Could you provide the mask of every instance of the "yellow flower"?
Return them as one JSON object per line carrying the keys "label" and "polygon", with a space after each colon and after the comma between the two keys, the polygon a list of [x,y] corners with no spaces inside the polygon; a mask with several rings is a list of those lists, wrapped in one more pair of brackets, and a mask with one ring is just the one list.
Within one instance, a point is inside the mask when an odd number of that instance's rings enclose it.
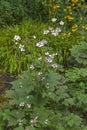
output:
{"label": "yellow flower", "polygon": [[64,12],[68,10],[64,9]]}
{"label": "yellow flower", "polygon": [[55,4],[53,7],[53,9],[57,9],[61,7],[60,6],[59,4]]}
{"label": "yellow flower", "polygon": [[53,0],[48,1],[51,3],[52,3],[55,1]]}
{"label": "yellow flower", "polygon": [[67,37],[70,37],[71,33],[72,32],[68,32],[67,35]]}
{"label": "yellow flower", "polygon": [[65,33],[62,35],[65,37],[68,35]]}
{"label": "yellow flower", "polygon": [[71,28],[73,32],[77,30],[78,26],[77,24],[74,24]]}
{"label": "yellow flower", "polygon": [[87,28],[87,24],[86,24],[82,26],[82,29],[86,29]]}
{"label": "yellow flower", "polygon": [[68,19],[68,21],[72,21],[74,18],[72,16],[68,15],[63,18]]}
{"label": "yellow flower", "polygon": [[71,6],[66,6],[66,9],[71,9]]}
{"label": "yellow flower", "polygon": [[67,38],[65,37],[70,37],[71,33],[72,32],[68,32],[67,34],[67,32],[63,34],[64,37]]}
{"label": "yellow flower", "polygon": [[80,20],[82,20],[82,16],[81,15]]}
{"label": "yellow flower", "polygon": [[79,1],[77,0],[71,0],[72,3],[77,3]]}
{"label": "yellow flower", "polygon": [[72,14],[72,11],[70,11],[69,14]]}
{"label": "yellow flower", "polygon": [[81,7],[81,3],[76,4],[79,6],[77,7]]}
{"label": "yellow flower", "polygon": [[82,28],[85,29],[85,26],[83,24]]}
{"label": "yellow flower", "polygon": [[81,0],[81,2],[85,2],[85,0]]}

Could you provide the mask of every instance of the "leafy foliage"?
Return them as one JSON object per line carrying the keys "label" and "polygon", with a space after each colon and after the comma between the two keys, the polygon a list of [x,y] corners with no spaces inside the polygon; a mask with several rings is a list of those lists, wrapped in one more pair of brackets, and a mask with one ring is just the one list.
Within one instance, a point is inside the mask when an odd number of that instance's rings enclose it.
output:
{"label": "leafy foliage", "polygon": [[43,0],[45,1],[39,0],[17,0],[15,3],[15,0],[1,0],[0,3],[0,26],[2,26],[11,25],[19,23],[24,20],[27,19],[31,18],[35,20],[47,22],[48,21],[53,17],[57,17],[59,21],[62,20],[66,23],[68,28],[66,29],[69,29],[72,25],[78,21],[82,25],[83,22],[84,24],[86,20],[84,16],[86,16],[86,12],[87,12],[85,1],[83,0],[76,1],[68,0],[64,1],[66,0]]}
{"label": "leafy foliage", "polygon": [[[84,68],[84,63],[83,61],[83,66],[74,67],[66,70],[61,66],[59,64],[58,68],[52,69],[49,64],[49,68],[45,69],[46,66],[43,67],[44,61],[43,64],[40,61],[34,62],[35,69],[28,71],[23,72],[23,73],[18,80],[17,80],[12,83],[13,85],[12,89],[7,91],[6,96],[9,100],[3,104],[1,108],[0,121],[1,122],[0,126],[2,129],[6,129],[11,130],[9,129],[22,130],[28,129],[35,130],[40,130],[38,129],[45,130],[54,130],[52,129],[58,130],[56,129],[63,130],[78,130],[76,129],[82,130],[86,129],[86,120],[83,114],[87,112],[87,87],[86,89],[87,83],[87,72],[86,74],[87,69],[85,66]],[[42,73],[38,73],[41,69]],[[37,66],[37,64],[42,66]],[[71,49],[74,50],[74,47]],[[84,45],[86,48],[85,44]]]}
{"label": "leafy foliage", "polygon": [[[5,100],[3,104],[0,104],[0,129],[3,130],[71,130],[87,130],[86,112],[87,114],[87,38],[85,38],[87,28],[85,16],[86,7],[84,4],[84,0],[68,0],[64,1],[56,0],[43,0],[45,1],[37,0],[18,0],[16,3],[15,0],[1,0],[0,7],[1,15],[0,20],[1,26],[7,24],[18,23],[24,19],[31,18],[45,21],[49,20],[49,23],[36,22],[31,20],[20,23],[20,25],[15,25],[12,27],[8,27],[5,29],[0,29],[1,33],[0,34],[0,70],[4,71],[5,73],[16,74],[16,80],[12,84],[12,88],[6,91]],[[68,57],[71,58],[71,65],[67,62],[69,61]]]}
{"label": "leafy foliage", "polygon": [[76,60],[80,63],[85,64],[83,65],[87,65],[87,42],[80,42],[79,45],[75,45],[71,51],[72,55],[72,56],[76,57]]}

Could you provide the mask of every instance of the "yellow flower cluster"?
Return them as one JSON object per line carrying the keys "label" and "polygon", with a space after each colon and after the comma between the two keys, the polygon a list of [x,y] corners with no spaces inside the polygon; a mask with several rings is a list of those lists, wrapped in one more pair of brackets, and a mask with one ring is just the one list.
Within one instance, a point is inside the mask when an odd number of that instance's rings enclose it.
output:
{"label": "yellow flower cluster", "polygon": [[72,21],[74,18],[72,16],[68,15],[63,18],[67,19],[68,21]]}
{"label": "yellow flower cluster", "polygon": [[74,32],[77,30],[78,26],[79,25],[75,24],[71,27],[73,33]]}
{"label": "yellow flower cluster", "polygon": [[87,24],[86,24],[82,26],[82,29],[86,29],[87,28]]}
{"label": "yellow flower cluster", "polygon": [[[49,10],[49,19],[54,18],[52,17],[58,16],[58,19],[61,20],[61,19],[65,21],[67,22],[65,23],[69,23],[67,25],[67,29],[69,26],[69,30],[71,30],[71,32],[74,32],[82,26],[82,28],[86,28],[83,26],[82,25],[82,21],[84,24],[83,17],[84,17],[83,14],[80,13],[81,10],[83,13],[83,10],[87,9],[87,5],[85,4],[85,0],[66,0],[67,4],[68,5],[64,5],[65,3],[62,4],[61,0],[60,2],[59,2],[55,0],[48,0],[47,3]],[[76,21],[80,22],[79,27],[78,26],[76,23]],[[68,34],[67,32],[67,36],[71,35],[70,34],[70,33]]]}
{"label": "yellow flower cluster", "polygon": [[59,7],[60,9],[60,5],[59,4],[55,4],[53,7],[54,10],[58,9]]}
{"label": "yellow flower cluster", "polygon": [[71,0],[72,3],[77,3],[79,1],[77,0]]}
{"label": "yellow flower cluster", "polygon": [[66,32],[68,33],[64,33],[63,35],[66,39],[66,37],[70,37],[71,36],[71,32]]}

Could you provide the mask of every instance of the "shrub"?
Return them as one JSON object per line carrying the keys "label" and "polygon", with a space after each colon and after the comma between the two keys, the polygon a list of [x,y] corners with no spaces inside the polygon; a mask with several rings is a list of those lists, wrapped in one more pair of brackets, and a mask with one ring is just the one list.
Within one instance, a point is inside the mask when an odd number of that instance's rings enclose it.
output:
{"label": "shrub", "polygon": [[67,1],[61,0],[43,0],[45,1],[39,0],[17,0],[15,3],[15,0],[1,0],[0,3],[0,26],[3,26],[10,25],[22,22],[23,20],[31,18],[35,20],[47,22],[48,20],[49,22],[51,18],[56,17],[57,17],[59,21],[64,21],[66,23],[67,27],[66,29],[72,28],[74,26],[75,28],[73,29],[76,29],[76,26],[73,25],[77,23],[78,24],[76,25],[81,27],[84,22],[85,25],[86,21],[86,12],[87,7],[85,1],[83,0],[76,1],[66,0]]}
{"label": "shrub", "polygon": [[4,26],[4,25],[8,24],[8,25],[12,23],[10,22],[14,22],[14,18],[12,16],[12,9],[11,4],[7,1],[3,1],[1,0],[0,3],[0,26]]}
{"label": "shrub", "polygon": [[[87,67],[84,67],[84,63],[83,62],[83,66],[74,67],[66,70],[64,70],[63,66],[57,64],[53,68],[52,64],[43,59],[39,59],[35,61],[34,61],[32,65],[31,67],[30,65],[30,71],[25,72],[21,75],[19,79],[12,83],[13,85],[12,89],[7,91],[6,96],[9,100],[6,102],[4,104],[1,108],[0,121],[1,122],[0,127],[1,125],[2,130],[4,129],[13,130],[11,129],[18,130],[23,129],[23,130],[27,129],[36,130],[42,129],[40,130],[54,130],[52,129],[59,130],[66,130],[75,130],[80,129],[78,130],[83,130],[87,129],[86,120],[84,116],[87,111],[87,100],[86,102],[87,97],[86,93],[87,79]],[[49,58],[50,54],[46,57]],[[86,48],[85,44],[87,44],[86,42],[84,45]],[[51,55],[52,59],[53,55]]]}

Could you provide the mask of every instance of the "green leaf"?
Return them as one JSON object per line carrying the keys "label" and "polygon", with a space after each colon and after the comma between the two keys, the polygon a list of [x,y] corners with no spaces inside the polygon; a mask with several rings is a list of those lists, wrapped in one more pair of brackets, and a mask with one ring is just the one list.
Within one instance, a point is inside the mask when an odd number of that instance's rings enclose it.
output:
{"label": "green leaf", "polygon": [[86,127],[82,130],[87,130],[87,127]]}
{"label": "green leaf", "polygon": [[21,126],[18,127],[13,130],[23,130],[25,129]]}
{"label": "green leaf", "polygon": [[37,129],[32,126],[26,126],[27,127],[24,129],[35,130]]}
{"label": "green leaf", "polygon": [[10,117],[8,121],[8,126],[16,126],[18,122],[17,123],[17,119]]}
{"label": "green leaf", "polygon": [[60,74],[53,71],[50,71],[48,75],[48,81],[46,82],[48,82],[50,87],[53,87],[59,84],[60,84],[61,76]]}

